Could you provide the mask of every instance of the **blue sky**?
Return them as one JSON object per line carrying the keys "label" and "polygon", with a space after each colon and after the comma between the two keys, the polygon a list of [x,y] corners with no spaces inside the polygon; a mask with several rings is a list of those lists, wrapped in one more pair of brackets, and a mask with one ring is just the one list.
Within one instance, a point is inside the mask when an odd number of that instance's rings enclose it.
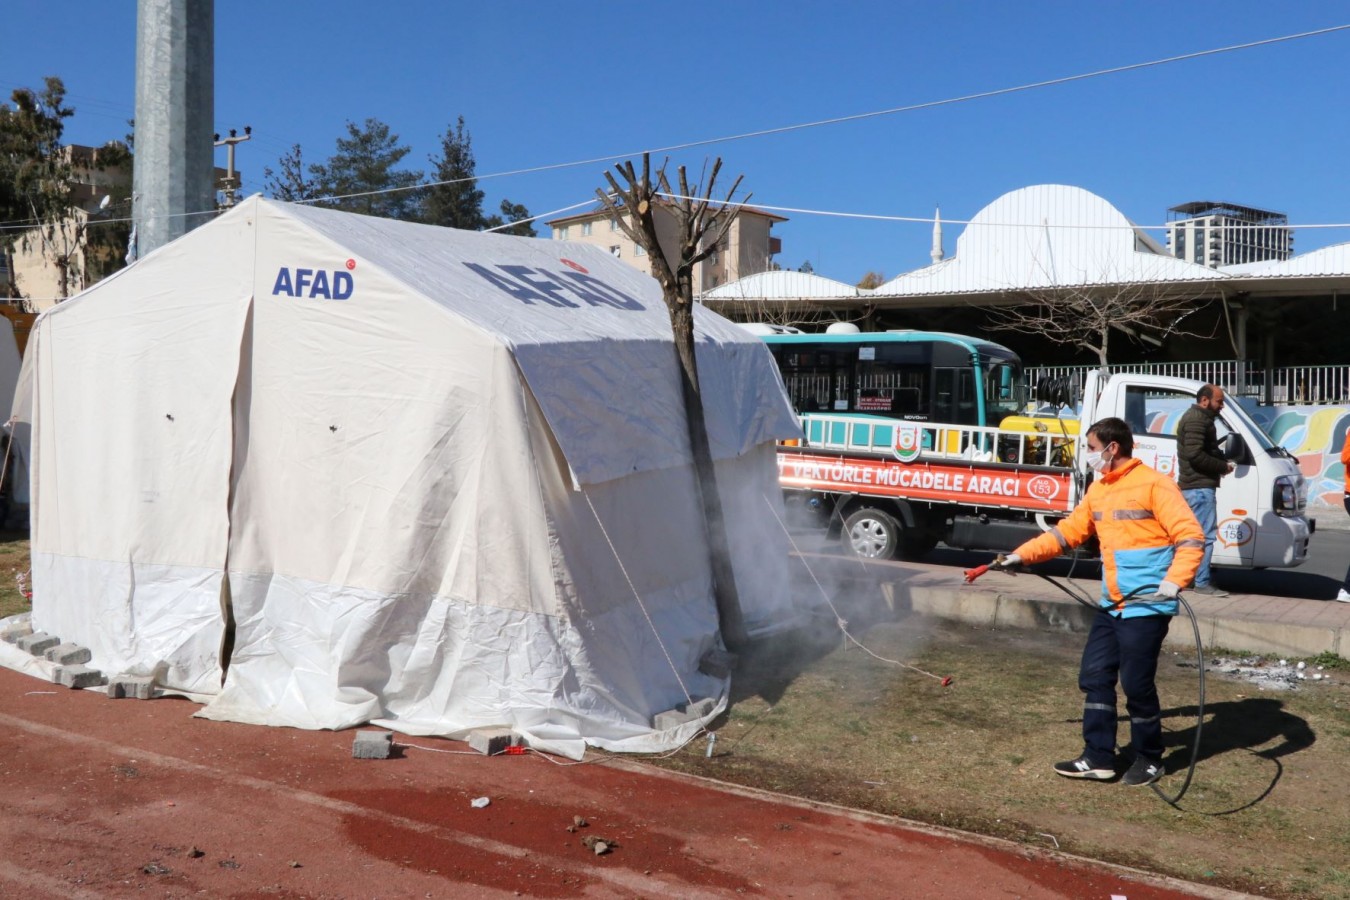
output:
{"label": "blue sky", "polygon": [[[217,0],[216,9],[216,121],[219,132],[251,124],[255,138],[237,150],[247,193],[263,190],[263,169],[298,142],[309,161],[328,157],[347,120],[382,119],[413,149],[406,163],[424,169],[448,125],[465,116],[482,176],[920,103],[1349,23],[1350,6],[1328,2],[993,2],[683,2],[679,3],[403,2]],[[1221,200],[1285,211],[1295,225],[1350,222],[1350,182],[1344,170],[1347,129],[1345,60],[1350,58],[1349,31],[994,98],[680,151],[671,158],[695,171],[716,154],[763,205],[924,218],[940,203],[944,218],[967,219],[1005,192],[1048,181],[1081,186],[1106,198],[1139,224],[1161,224],[1169,206],[1196,199]],[[124,134],[134,111],[135,5],[131,0],[64,0],[59,16],[39,0],[7,3],[0,91],[61,75],[76,110],[66,140],[94,145]],[[793,214],[775,229],[785,247],[779,263],[853,282],[872,269],[890,276],[927,264],[931,226]],[[587,200],[602,183],[603,162],[481,181],[492,209],[503,196],[541,213]],[[1350,239],[1349,228],[1296,232],[1298,252]],[[961,228],[945,227],[948,254]]]}

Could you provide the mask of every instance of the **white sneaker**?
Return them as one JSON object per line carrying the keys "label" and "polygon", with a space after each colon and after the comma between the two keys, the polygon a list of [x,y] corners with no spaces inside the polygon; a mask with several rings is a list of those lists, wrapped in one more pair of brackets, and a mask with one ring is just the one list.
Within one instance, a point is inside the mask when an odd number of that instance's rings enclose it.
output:
{"label": "white sneaker", "polygon": [[1341,602],[1350,603],[1350,592],[1343,588],[1339,590],[1339,592],[1335,599]]}

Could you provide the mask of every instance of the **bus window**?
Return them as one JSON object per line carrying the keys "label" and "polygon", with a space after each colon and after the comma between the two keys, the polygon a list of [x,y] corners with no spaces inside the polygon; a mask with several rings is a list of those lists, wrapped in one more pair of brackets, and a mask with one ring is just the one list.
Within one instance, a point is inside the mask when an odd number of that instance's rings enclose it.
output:
{"label": "bus window", "polygon": [[812,337],[796,334],[771,334],[764,337],[775,356],[791,401],[798,412],[847,413],[957,425],[994,425],[1009,415],[1021,413],[1023,402],[1021,365],[1016,355],[1005,347],[956,335],[906,331]]}
{"label": "bus window", "polygon": [[985,407],[988,424],[996,424],[1007,416],[1020,414],[1024,406],[1022,381],[1019,366],[1008,360],[986,359],[984,363],[985,369]]}
{"label": "bus window", "polygon": [[946,367],[933,369],[934,387],[933,421],[956,424],[955,370]]}
{"label": "bus window", "polygon": [[850,395],[850,379],[853,363],[851,356],[844,355],[831,348],[814,347],[802,349],[784,346],[780,360],[780,368],[788,394],[794,408],[799,412],[827,412],[845,409]]}
{"label": "bus window", "polygon": [[975,372],[970,369],[962,369],[958,371],[957,416],[953,421],[954,424],[965,425],[980,425],[979,406],[977,402],[975,384]]}
{"label": "bus window", "polygon": [[854,399],[853,409],[860,413],[873,413],[908,419],[927,420],[930,414],[929,381],[929,370],[927,366],[889,363],[884,361],[859,361],[858,366],[857,395]]}

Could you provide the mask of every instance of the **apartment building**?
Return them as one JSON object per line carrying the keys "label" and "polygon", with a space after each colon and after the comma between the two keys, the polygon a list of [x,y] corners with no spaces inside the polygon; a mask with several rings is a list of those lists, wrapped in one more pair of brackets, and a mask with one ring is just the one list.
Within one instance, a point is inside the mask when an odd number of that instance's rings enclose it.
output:
{"label": "apartment building", "polygon": [[[781,239],[770,234],[774,224],[787,221],[784,217],[751,207],[741,207],[728,232],[710,255],[698,265],[694,274],[693,293],[698,294],[748,275],[771,270],[775,256],[781,252]],[[577,241],[602,247],[624,262],[650,275],[650,263],[641,247],[629,239],[609,212],[601,207],[588,212],[548,221],[554,239]],[[667,208],[658,204],[655,218],[659,240],[668,257],[672,256],[677,245],[675,217]]]}
{"label": "apartment building", "polygon": [[[34,312],[40,311],[83,289],[120,266],[120,261],[113,260],[111,249],[92,250],[86,238],[90,219],[126,218],[130,213],[131,162],[120,153],[110,165],[105,149],[72,144],[61,149],[72,168],[71,211],[65,222],[46,232],[35,229],[20,235],[14,242],[12,258],[15,284]],[[69,268],[64,289],[61,283],[62,273],[56,262],[57,254],[69,258]],[[7,280],[9,272],[2,273]]]}
{"label": "apartment building", "polygon": [[1212,268],[1218,268],[1256,262],[1288,260],[1293,254],[1293,229],[1288,226],[1288,218],[1284,213],[1216,201],[1196,201],[1169,208],[1167,233],[1168,251],[1173,257]]}
{"label": "apartment building", "polygon": [[[33,312],[40,312],[88,287],[124,265],[131,216],[132,166],[130,158],[112,150],[72,144],[62,149],[71,165],[71,214],[54,229],[33,229],[16,237],[12,250],[13,280],[23,299],[14,302]],[[116,229],[114,239],[90,242],[90,231],[96,229]],[[5,296],[4,286],[10,279],[4,254],[0,252],[0,298]],[[58,255],[69,260],[63,287],[61,269],[57,264]],[[216,185],[224,184],[226,169],[215,168]],[[236,183],[242,174],[235,170]]]}

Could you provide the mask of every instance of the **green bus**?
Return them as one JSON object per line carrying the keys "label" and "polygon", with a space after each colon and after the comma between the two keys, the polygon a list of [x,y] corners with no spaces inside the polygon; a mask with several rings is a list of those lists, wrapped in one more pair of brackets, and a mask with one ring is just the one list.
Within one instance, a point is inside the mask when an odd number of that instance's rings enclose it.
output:
{"label": "green bus", "polygon": [[998,344],[957,334],[913,330],[810,334],[763,326],[757,330],[772,352],[793,405],[799,414],[820,413],[877,417],[925,423],[995,427],[1006,417],[1020,415],[1025,403],[1021,360],[1014,352]]}

